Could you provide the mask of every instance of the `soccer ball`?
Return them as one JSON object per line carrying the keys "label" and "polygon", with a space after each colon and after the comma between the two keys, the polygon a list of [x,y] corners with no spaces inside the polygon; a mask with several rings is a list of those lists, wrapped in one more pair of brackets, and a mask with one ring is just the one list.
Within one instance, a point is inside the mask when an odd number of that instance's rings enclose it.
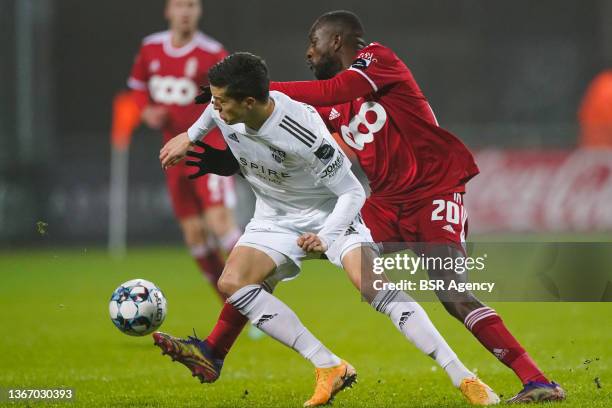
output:
{"label": "soccer ball", "polygon": [[149,334],[161,326],[165,318],[167,310],[167,305],[165,297],[159,288],[151,282],[143,279],[133,279],[122,284],[112,294],[109,305],[109,310],[111,319],[115,326],[121,331],[126,334],[134,336],[143,336]]}

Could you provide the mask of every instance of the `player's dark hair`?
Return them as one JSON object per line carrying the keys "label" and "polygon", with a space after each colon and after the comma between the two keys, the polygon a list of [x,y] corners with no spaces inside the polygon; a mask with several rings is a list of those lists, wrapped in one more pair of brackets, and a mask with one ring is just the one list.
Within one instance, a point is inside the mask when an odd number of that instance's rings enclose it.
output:
{"label": "player's dark hair", "polygon": [[248,97],[252,97],[261,102],[267,102],[269,95],[269,79],[268,70],[264,60],[256,55],[246,52],[237,52],[228,56],[209,69],[208,74],[209,83],[214,86],[222,88],[227,86],[226,93],[227,96],[237,100],[242,100]]}
{"label": "player's dark hair", "polygon": [[364,35],[364,28],[359,17],[353,12],[345,10],[337,10],[328,12],[320,16],[314,23],[313,27],[317,28],[323,25],[331,25],[337,28],[338,31],[356,39],[361,39]]}

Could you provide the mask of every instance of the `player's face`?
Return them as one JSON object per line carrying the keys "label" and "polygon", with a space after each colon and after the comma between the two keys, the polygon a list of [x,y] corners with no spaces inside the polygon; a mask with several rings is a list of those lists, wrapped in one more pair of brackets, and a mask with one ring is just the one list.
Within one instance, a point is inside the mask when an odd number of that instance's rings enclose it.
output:
{"label": "player's face", "polygon": [[245,122],[248,118],[250,112],[253,105],[254,99],[252,98],[246,98],[243,100],[237,100],[226,95],[226,87],[216,87],[211,85],[210,89],[213,96],[213,106],[215,110],[217,110],[221,118],[226,124],[231,125]]}
{"label": "player's face", "polygon": [[328,26],[323,25],[313,27],[309,35],[309,45],[306,54],[307,63],[317,79],[330,79],[343,70],[342,61],[338,49],[338,37],[334,31]]}
{"label": "player's face", "polygon": [[165,13],[171,29],[187,32],[192,32],[197,29],[197,25],[202,13],[200,0],[167,0],[166,13]]}

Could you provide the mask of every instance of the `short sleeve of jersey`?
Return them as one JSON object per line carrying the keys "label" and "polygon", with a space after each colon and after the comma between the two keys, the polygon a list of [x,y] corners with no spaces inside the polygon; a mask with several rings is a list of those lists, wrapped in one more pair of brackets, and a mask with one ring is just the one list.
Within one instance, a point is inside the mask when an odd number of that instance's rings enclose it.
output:
{"label": "short sleeve of jersey", "polygon": [[374,91],[377,92],[383,88],[394,83],[404,81],[410,79],[411,75],[407,67],[397,56],[392,50],[377,43],[373,43],[362,49],[354,61],[349,69],[358,73],[368,80]]}
{"label": "short sleeve of jersey", "polygon": [[213,117],[213,108],[212,104],[213,103],[209,104],[201,115],[197,120],[187,131],[188,136],[191,142],[195,142],[196,140],[200,140],[213,129],[216,127],[216,123]]}
{"label": "short sleeve of jersey", "polygon": [[141,48],[134,61],[130,75],[128,79],[128,84],[129,88],[139,91],[146,91],[147,89],[148,75],[145,58],[143,54],[143,49]]}
{"label": "short sleeve of jersey", "polygon": [[[299,130],[303,134],[302,139],[309,143],[300,143],[296,144],[296,152],[304,161],[316,180],[317,185],[333,186],[347,174],[350,170],[351,164],[341,149],[331,135],[323,122],[314,109],[311,111],[311,117],[307,124],[301,124],[296,121],[294,128]],[[309,140],[306,136],[310,136]]]}

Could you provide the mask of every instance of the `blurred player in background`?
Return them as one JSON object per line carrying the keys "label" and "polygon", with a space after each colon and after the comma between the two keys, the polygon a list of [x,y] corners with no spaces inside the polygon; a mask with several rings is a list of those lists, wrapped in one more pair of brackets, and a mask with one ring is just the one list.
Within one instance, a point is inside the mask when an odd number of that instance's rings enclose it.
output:
{"label": "blurred player in background", "polygon": [[[428,102],[407,67],[392,50],[378,43],[367,44],[364,39],[364,29],[357,15],[347,11],[335,11],[324,14],[316,20],[310,31],[306,59],[318,81],[271,83],[271,89],[279,90],[295,99],[315,106],[330,129],[339,133],[344,141],[355,153],[369,180],[372,191],[362,210],[362,215],[376,242],[409,242],[425,243],[424,250],[428,257],[465,257],[463,247],[467,231],[467,214],[463,206],[464,185],[479,172],[472,154],[458,138],[440,127]],[[508,401],[514,403],[561,400],[566,394],[556,383],[549,381],[492,308],[486,306],[470,292],[437,293],[446,310],[457,319],[495,356],[514,371],[524,385],[523,391]],[[431,279],[456,280],[465,278],[451,270],[428,270]]]}
{"label": "blurred player in background", "polygon": [[[142,110],[141,119],[150,128],[162,131],[164,143],[177,134],[185,131],[203,112],[205,106],[193,104],[199,85],[207,82],[207,73],[210,67],[225,57],[227,53],[221,44],[198,30],[198,23],[202,14],[201,0],[166,0],[165,16],[169,24],[169,30],[150,35],[144,39],[135,61],[127,84],[133,91],[134,98]],[[166,170],[167,185],[174,211],[181,227],[185,242],[203,273],[216,289],[216,283],[224,267],[222,249],[228,254],[242,233],[237,226],[230,208],[235,200],[233,179],[212,175],[192,180],[188,179],[187,167],[182,163]],[[223,148],[225,144],[218,130],[206,140],[213,146]]]}

